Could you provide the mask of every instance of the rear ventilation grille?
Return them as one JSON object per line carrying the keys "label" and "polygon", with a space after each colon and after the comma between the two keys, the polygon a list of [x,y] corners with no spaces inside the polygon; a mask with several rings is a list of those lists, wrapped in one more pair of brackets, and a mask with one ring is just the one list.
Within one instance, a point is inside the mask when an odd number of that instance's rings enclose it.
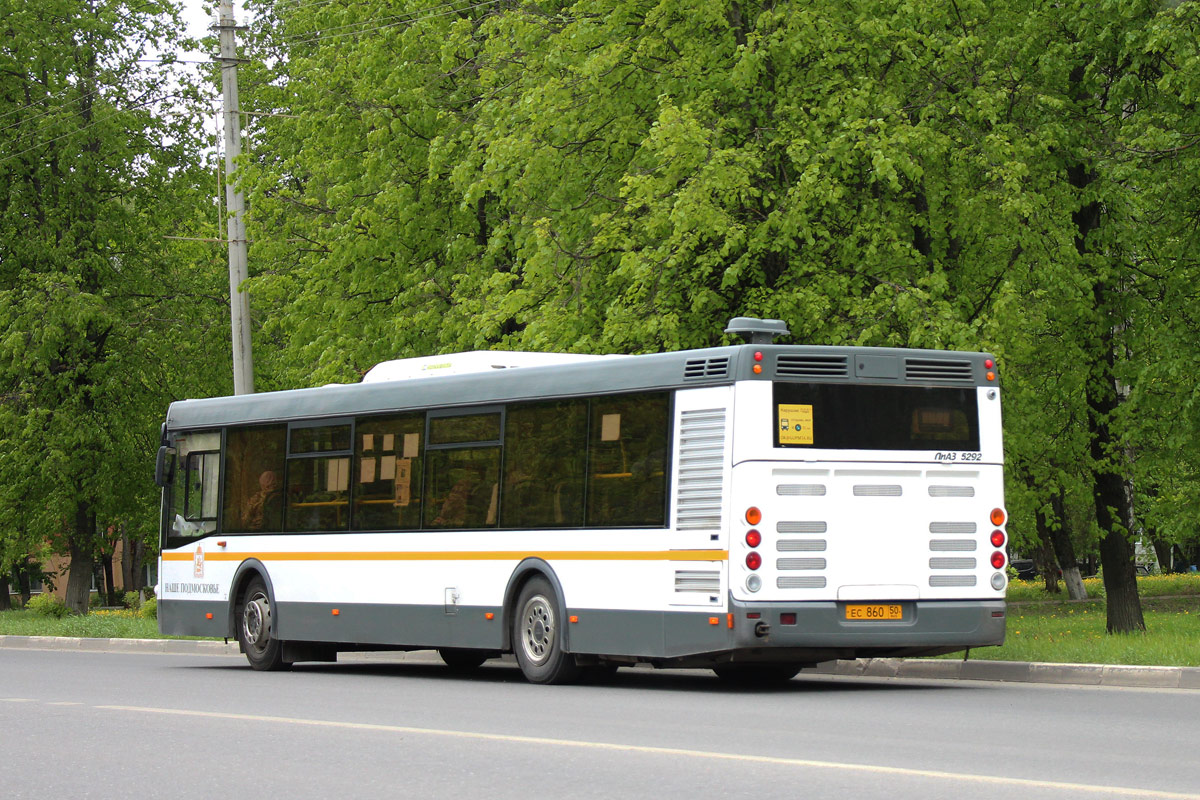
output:
{"label": "rear ventilation grille", "polygon": [[827,540],[821,539],[802,540],[783,539],[777,540],[776,549],[781,552],[824,552],[827,548]]}
{"label": "rear ventilation grille", "polygon": [[825,379],[849,377],[848,356],[835,356],[794,354],[790,355],[782,354],[777,357],[776,368],[776,375],[780,377],[792,377]]}
{"label": "rear ventilation grille", "polygon": [[975,522],[930,522],[928,531],[932,534],[948,534],[952,535],[975,534],[977,531],[977,526]]}
{"label": "rear ventilation grille", "polygon": [[729,356],[703,359],[690,359],[685,362],[684,375],[684,380],[697,380],[707,378],[719,378],[728,376]]}
{"label": "rear ventilation grille", "polygon": [[905,376],[907,380],[923,382],[928,381],[962,383],[974,383],[973,365],[970,360],[947,359],[905,358]]}
{"label": "rear ventilation grille", "polygon": [[976,585],[976,577],[972,575],[937,575],[929,577],[929,585],[934,588],[943,587],[971,587]]}
{"label": "rear ventilation grille", "polygon": [[977,565],[977,559],[973,557],[934,557],[929,560],[929,566],[931,569],[952,570],[962,570],[975,569]]}
{"label": "rear ventilation grille", "polygon": [[930,496],[935,498],[950,497],[965,497],[967,498],[975,496],[975,489],[971,486],[947,486],[931,485],[928,490]]}
{"label": "rear ventilation grille", "polygon": [[826,578],[823,576],[782,576],[777,578],[776,584],[778,589],[820,589],[826,587]]}
{"label": "rear ventilation grille", "polygon": [[897,497],[902,496],[902,487],[898,485],[855,485],[853,488],[853,495],[860,497]]}
{"label": "rear ventilation grille", "polygon": [[676,510],[676,528],[681,531],[720,530],[723,510],[724,464],[726,417],[726,409],[684,410],[680,415],[678,490]]}
{"label": "rear ventilation grille", "polygon": [[808,571],[823,570],[827,568],[827,560],[824,558],[781,558],[776,560],[776,569],[782,571]]}
{"label": "rear ventilation grille", "polygon": [[799,533],[803,534],[810,533],[825,533],[827,530],[827,523],[823,521],[781,521],[776,524],[776,529],[778,533]]}
{"label": "rear ventilation grille", "polygon": [[692,592],[710,594],[720,593],[720,572],[714,571],[676,570],[675,575],[675,592]]}
{"label": "rear ventilation grille", "polygon": [[973,552],[977,550],[977,542],[972,539],[938,539],[930,541],[930,551],[935,552]]}
{"label": "rear ventilation grille", "polygon": [[781,496],[825,496],[827,491],[826,486],[818,484],[781,484],[777,486],[777,494]]}

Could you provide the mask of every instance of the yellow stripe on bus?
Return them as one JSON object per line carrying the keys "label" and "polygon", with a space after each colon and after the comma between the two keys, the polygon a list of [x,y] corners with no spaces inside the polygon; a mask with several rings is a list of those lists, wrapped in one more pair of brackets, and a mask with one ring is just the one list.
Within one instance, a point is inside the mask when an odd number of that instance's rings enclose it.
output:
{"label": "yellow stripe on bus", "polygon": [[[206,551],[203,558],[207,561],[241,561],[251,557],[264,561],[517,561],[532,557],[549,560],[625,561],[728,561],[728,550],[666,550],[662,551],[422,551],[340,552],[247,552],[243,553]],[[163,561],[192,561],[192,552],[171,552],[162,554]]]}

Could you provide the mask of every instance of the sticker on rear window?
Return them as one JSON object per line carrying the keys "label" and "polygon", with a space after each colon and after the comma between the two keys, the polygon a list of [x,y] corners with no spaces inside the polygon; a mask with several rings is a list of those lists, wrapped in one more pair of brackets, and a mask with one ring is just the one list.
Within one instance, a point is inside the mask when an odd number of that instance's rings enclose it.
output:
{"label": "sticker on rear window", "polygon": [[779,404],[777,416],[779,423],[779,445],[810,445],[814,444],[813,431],[813,405]]}

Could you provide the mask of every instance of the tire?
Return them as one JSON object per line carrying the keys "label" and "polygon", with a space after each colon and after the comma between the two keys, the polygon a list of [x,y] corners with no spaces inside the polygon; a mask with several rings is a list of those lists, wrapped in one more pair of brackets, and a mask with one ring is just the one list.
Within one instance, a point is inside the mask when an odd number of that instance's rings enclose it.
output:
{"label": "tire", "polygon": [[780,686],[791,680],[802,669],[802,665],[783,663],[778,664],[724,664],[713,667],[713,670],[720,679],[728,684],[744,688],[755,688]]}
{"label": "tire", "polygon": [[512,622],[512,646],[518,663],[525,678],[534,684],[561,684],[573,682],[579,677],[580,670],[572,655],[564,651],[562,644],[562,621],[558,599],[550,583],[544,577],[535,577],[528,581],[519,593]]}
{"label": "tire", "polygon": [[276,620],[265,582],[262,578],[256,577],[248,585],[236,609],[237,638],[248,661],[253,669],[261,671],[288,669],[292,664],[283,660],[282,643],[275,635]]}
{"label": "tire", "polygon": [[438,650],[439,655],[445,664],[453,670],[458,671],[471,671],[481,666],[493,654],[487,651],[461,648],[443,648]]}

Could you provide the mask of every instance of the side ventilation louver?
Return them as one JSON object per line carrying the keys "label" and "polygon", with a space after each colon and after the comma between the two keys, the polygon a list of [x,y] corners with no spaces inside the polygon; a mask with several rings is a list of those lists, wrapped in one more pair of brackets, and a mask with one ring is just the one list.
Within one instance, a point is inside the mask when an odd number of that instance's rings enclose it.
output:
{"label": "side ventilation louver", "polygon": [[972,362],[968,360],[951,359],[905,358],[905,376],[907,380],[964,383],[970,384],[974,383],[974,375]]}
{"label": "side ventilation louver", "polygon": [[728,375],[729,357],[715,357],[711,358],[688,359],[685,363],[684,380],[693,380],[724,377]]}
{"label": "side ventilation louver", "polygon": [[676,509],[676,526],[679,531],[720,530],[723,504],[726,409],[706,409],[702,410],[685,410],[680,413],[678,484],[678,495]]}
{"label": "side ventilation louver", "polygon": [[776,368],[776,375],[780,377],[795,377],[821,379],[849,378],[848,356],[796,354],[782,354],[777,357]]}

